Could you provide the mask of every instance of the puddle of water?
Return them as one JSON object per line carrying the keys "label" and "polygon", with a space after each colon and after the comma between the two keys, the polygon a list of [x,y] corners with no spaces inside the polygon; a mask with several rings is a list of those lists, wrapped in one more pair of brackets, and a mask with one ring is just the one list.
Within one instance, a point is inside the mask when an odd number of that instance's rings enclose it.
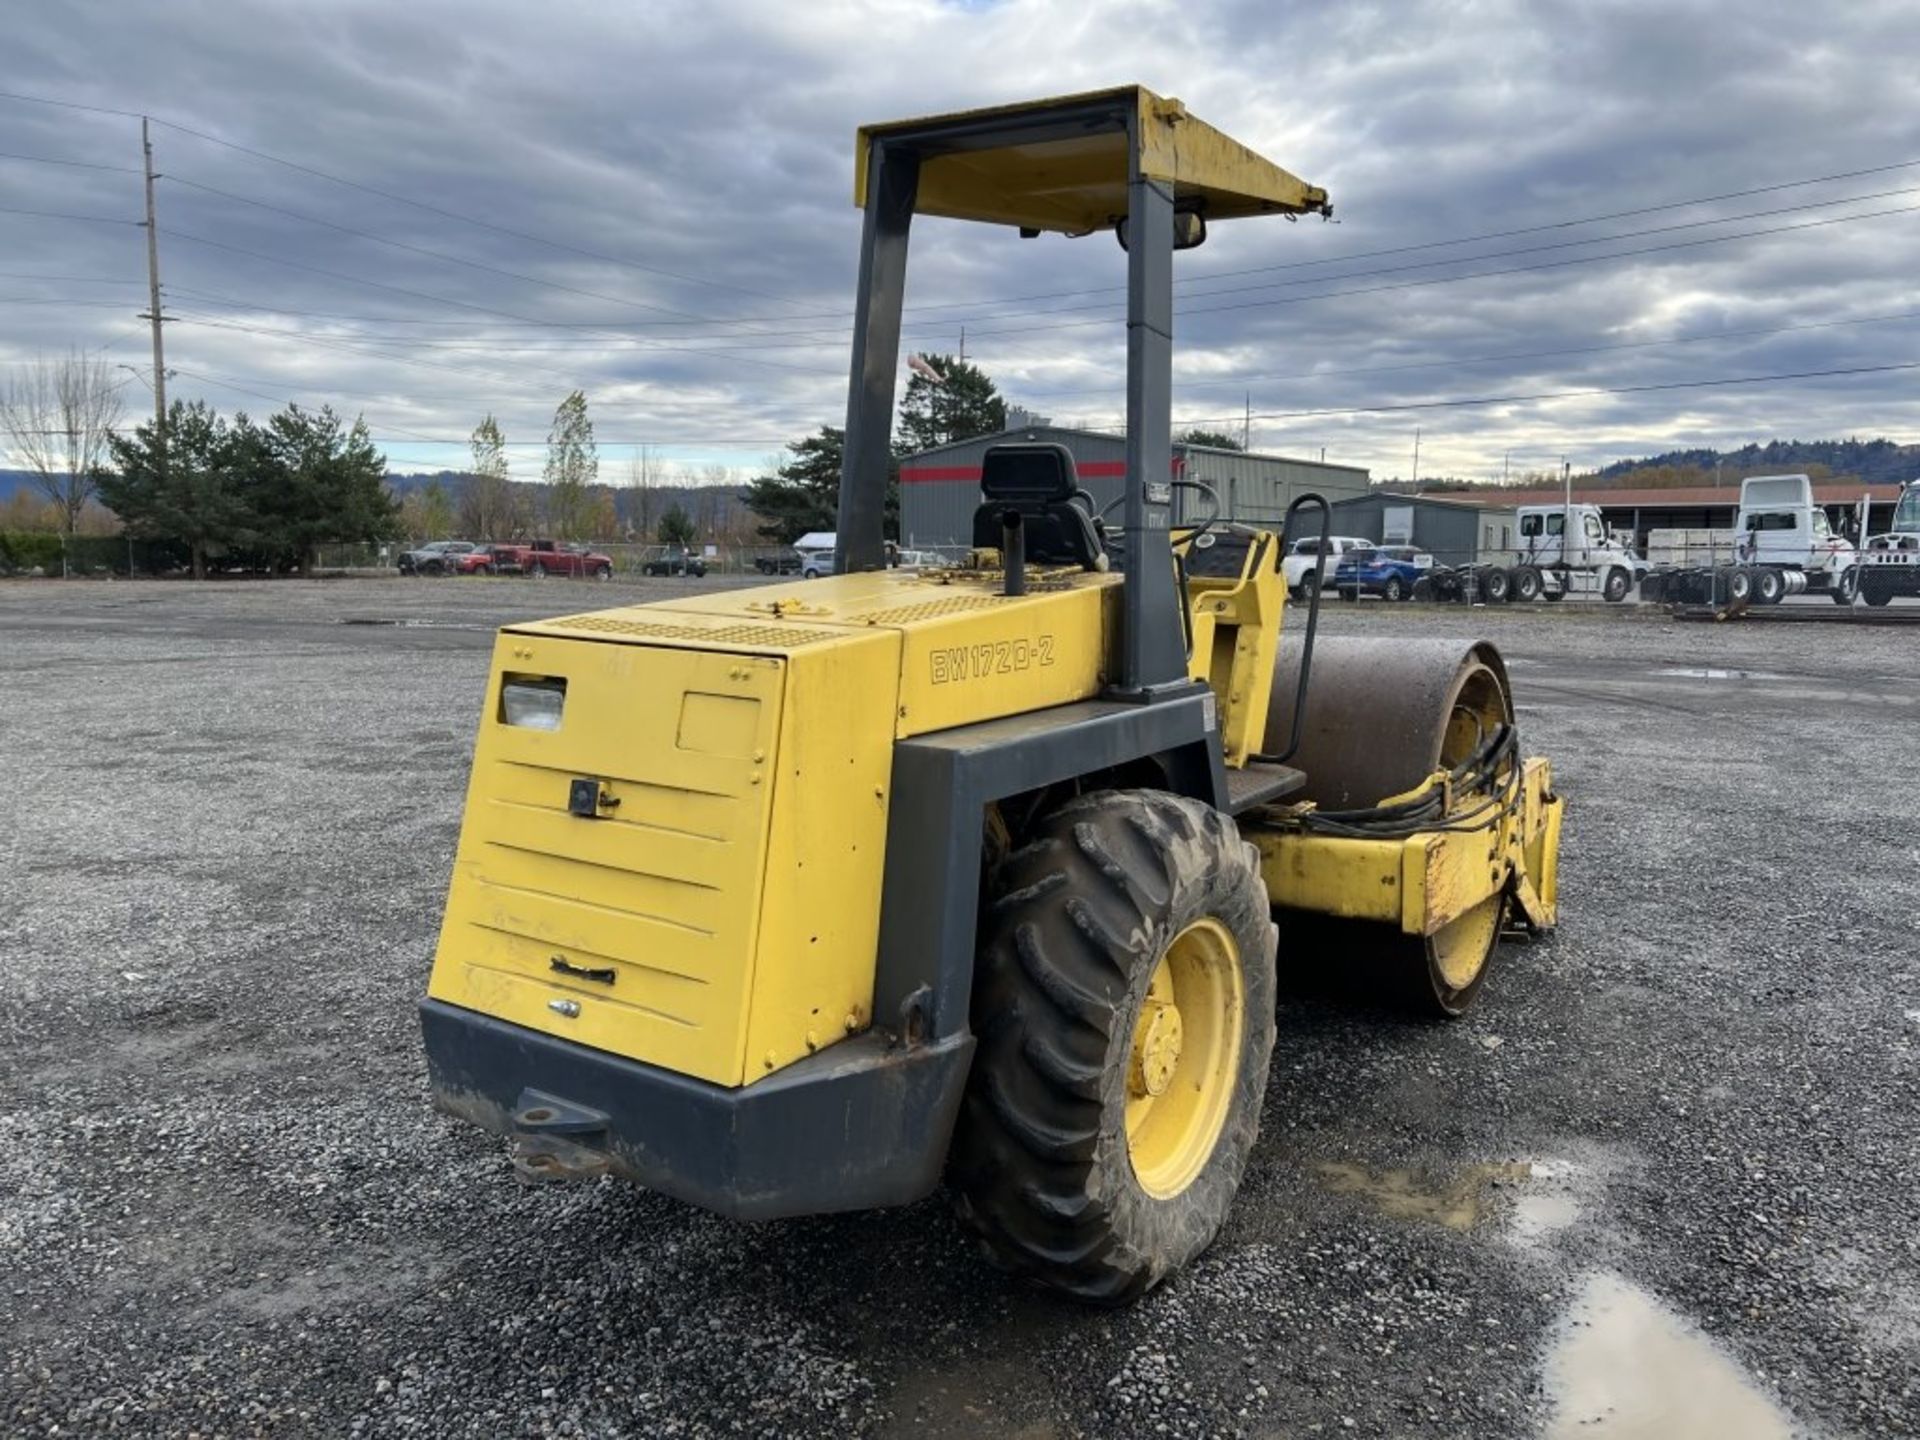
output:
{"label": "puddle of water", "polygon": [[1741,680],[1774,681],[1786,679],[1784,675],[1769,672],[1703,667],[1673,667],[1653,670],[1649,673],[1660,676],[1713,680]]}
{"label": "puddle of water", "polygon": [[1424,1220],[1464,1232],[1478,1222],[1486,1212],[1493,1189],[1522,1183],[1533,1171],[1527,1162],[1493,1162],[1472,1165],[1442,1176],[1425,1175],[1410,1169],[1375,1170],[1355,1162],[1319,1162],[1315,1169],[1325,1187],[1335,1193],[1358,1195],[1374,1204],[1381,1212],[1393,1218]]}
{"label": "puddle of water", "polygon": [[1557,1404],[1545,1440],[1788,1440],[1793,1434],[1789,1420],[1735,1363],[1696,1330],[1645,1292],[1609,1272],[1592,1274],[1568,1313],[1562,1336],[1546,1362],[1545,1379]]}
{"label": "puddle of water", "polygon": [[465,622],[410,618],[362,617],[344,617],[333,622],[343,626],[361,626],[479,631],[489,630],[494,627]]}
{"label": "puddle of water", "polygon": [[1580,1205],[1574,1195],[1563,1193],[1527,1193],[1515,1198],[1512,1222],[1515,1238],[1523,1244],[1537,1244],[1548,1236],[1568,1228],[1579,1217]]}

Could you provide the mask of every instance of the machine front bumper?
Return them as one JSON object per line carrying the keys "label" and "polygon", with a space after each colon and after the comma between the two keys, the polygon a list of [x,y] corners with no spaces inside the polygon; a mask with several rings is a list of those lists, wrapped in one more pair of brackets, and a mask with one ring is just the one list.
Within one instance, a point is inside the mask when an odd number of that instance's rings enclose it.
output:
{"label": "machine front bumper", "polygon": [[758,1219],[906,1204],[931,1192],[940,1177],[970,1063],[974,1039],[965,1033],[925,1044],[895,1045],[878,1029],[847,1039],[745,1088],[722,1087],[529,1030],[431,998],[420,1005],[431,1089],[437,1108],[515,1140],[517,1166],[533,1179],[610,1172],[728,1217]]}

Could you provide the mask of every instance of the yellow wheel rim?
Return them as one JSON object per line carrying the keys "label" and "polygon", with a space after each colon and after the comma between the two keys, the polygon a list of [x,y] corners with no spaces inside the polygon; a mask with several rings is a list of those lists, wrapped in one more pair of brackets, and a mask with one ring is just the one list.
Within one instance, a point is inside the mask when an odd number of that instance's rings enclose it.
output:
{"label": "yellow wheel rim", "polygon": [[1503,895],[1496,894],[1435,932],[1427,941],[1433,966],[1448,989],[1457,993],[1471,985],[1483,969],[1497,940],[1503,911]]}
{"label": "yellow wheel rim", "polygon": [[1183,1192],[1206,1167],[1226,1122],[1236,1086],[1244,1017],[1244,986],[1239,951],[1232,934],[1217,920],[1206,918],[1194,922],[1173,939],[1159,959],[1134,1025],[1128,1061],[1125,1121],[1129,1157],[1139,1184],[1152,1197],[1165,1200]]}

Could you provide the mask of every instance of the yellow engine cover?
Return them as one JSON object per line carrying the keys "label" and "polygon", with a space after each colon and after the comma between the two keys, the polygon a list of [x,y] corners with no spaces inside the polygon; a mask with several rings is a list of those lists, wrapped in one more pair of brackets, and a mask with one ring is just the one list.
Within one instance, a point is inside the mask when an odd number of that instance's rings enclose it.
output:
{"label": "yellow engine cover", "polygon": [[[432,998],[722,1085],[748,1084],[870,1023],[894,738],[1085,698],[1099,690],[1105,661],[1110,577],[1091,575],[1027,597],[1001,597],[986,583],[936,583],[909,575],[864,575],[708,595],[515,626],[497,638],[449,897],[429,988]],[[557,730],[506,723],[501,690],[515,680],[565,684]],[[584,782],[589,814],[569,808]]]}

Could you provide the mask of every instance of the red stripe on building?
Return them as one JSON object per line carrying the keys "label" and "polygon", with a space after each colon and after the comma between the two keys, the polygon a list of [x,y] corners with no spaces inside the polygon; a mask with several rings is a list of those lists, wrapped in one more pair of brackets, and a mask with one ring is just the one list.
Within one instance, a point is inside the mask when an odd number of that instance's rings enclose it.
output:
{"label": "red stripe on building", "polygon": [[916,467],[903,467],[900,472],[900,480],[902,484],[970,480],[977,484],[982,476],[981,467],[949,466],[920,466]]}
{"label": "red stripe on building", "polygon": [[[977,485],[981,479],[982,471],[980,466],[905,466],[899,471],[901,484],[969,481]],[[1123,478],[1126,473],[1125,461],[1082,462],[1075,466],[1077,475],[1083,479],[1106,478]],[[1175,468],[1180,466],[1176,457]]]}

